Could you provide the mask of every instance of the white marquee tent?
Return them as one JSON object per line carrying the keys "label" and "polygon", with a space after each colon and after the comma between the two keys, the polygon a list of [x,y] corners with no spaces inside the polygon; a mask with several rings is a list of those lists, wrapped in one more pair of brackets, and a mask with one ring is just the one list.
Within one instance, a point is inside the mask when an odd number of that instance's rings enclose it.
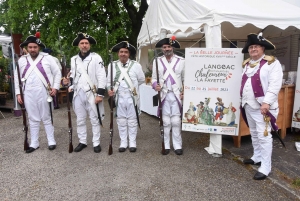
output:
{"label": "white marquee tent", "polygon": [[[222,40],[226,40],[225,37],[230,40],[245,41],[248,33],[257,33],[263,30],[263,34],[266,38],[283,36],[295,33],[300,33],[300,8],[283,0],[187,0],[151,0],[151,1],[137,40],[139,52],[138,59],[144,69],[148,61],[148,49],[150,49],[149,34],[152,46],[162,38],[174,35],[183,45],[185,40],[190,42],[181,46],[188,47],[205,35],[205,44],[207,48],[218,48],[222,47]],[[221,154],[221,136],[212,134],[210,138],[210,145],[206,150],[210,153]]]}
{"label": "white marquee tent", "polygon": [[205,34],[206,47],[221,47],[222,34],[231,40],[246,40],[246,36],[250,33],[257,33],[265,28],[264,33],[265,38],[287,35],[293,32],[299,33],[300,25],[300,8],[283,0],[228,0],[226,1],[218,0],[152,0],[150,4],[137,40],[139,51],[140,62],[144,68],[147,61],[147,52],[150,47],[149,36],[150,35],[152,46],[161,38],[167,36],[175,35],[179,41],[197,41]]}

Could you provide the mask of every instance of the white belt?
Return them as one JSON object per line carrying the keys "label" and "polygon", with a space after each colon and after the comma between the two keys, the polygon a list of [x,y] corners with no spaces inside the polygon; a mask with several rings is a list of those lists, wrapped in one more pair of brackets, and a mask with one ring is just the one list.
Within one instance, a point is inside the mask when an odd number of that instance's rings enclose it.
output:
{"label": "white belt", "polygon": [[121,95],[130,95],[130,97],[132,93],[128,90],[123,90],[125,91],[118,91],[118,94]]}

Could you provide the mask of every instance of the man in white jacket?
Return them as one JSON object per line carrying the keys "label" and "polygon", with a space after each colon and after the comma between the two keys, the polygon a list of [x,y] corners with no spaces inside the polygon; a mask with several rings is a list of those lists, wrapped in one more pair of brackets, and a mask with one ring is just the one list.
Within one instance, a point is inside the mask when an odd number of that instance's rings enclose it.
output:
{"label": "man in white jacket", "polygon": [[[87,147],[87,136],[86,119],[88,113],[92,126],[93,139],[92,140],[95,154],[101,152],[100,139],[100,124],[104,117],[103,97],[104,97],[106,81],[106,75],[105,70],[101,56],[96,53],[90,51],[90,44],[96,44],[96,40],[91,36],[84,33],[78,33],[78,36],[74,40],[72,44],[74,46],[79,46],[80,52],[71,58],[71,69],[69,78],[64,78],[63,81],[64,85],[70,84],[69,90],[74,90],[73,105],[73,109],[77,117],[77,130],[79,141],[78,145],[74,151],[78,152]],[[70,77],[72,81],[70,83]]]}
{"label": "man in white jacket", "polygon": [[59,89],[60,85],[61,73],[59,68],[52,57],[46,53],[40,52],[40,48],[46,48],[39,38],[39,32],[34,36],[30,36],[19,46],[22,48],[26,46],[29,54],[23,55],[18,62],[20,70],[20,75],[23,86],[22,87],[24,95],[24,100],[22,100],[20,93],[17,71],[15,71],[15,90],[18,102],[25,105],[26,110],[28,114],[30,132],[31,136],[31,141],[30,146],[26,153],[30,153],[39,148],[39,134],[40,122],[43,122],[48,141],[48,149],[53,151],[56,147],[56,142],[54,138],[54,128],[51,121],[50,111],[53,106],[53,101],[49,103],[56,94]]}
{"label": "man in white jacket", "polygon": [[252,142],[254,150],[253,156],[249,159],[243,160],[244,164],[260,165],[256,174],[255,174],[253,179],[258,180],[262,180],[266,178],[271,171],[271,166],[272,144],[273,140],[270,132],[273,130],[277,131],[276,119],[279,113],[278,100],[278,94],[281,88],[282,84],[281,82],[283,74],[280,62],[274,57],[265,55],[263,51],[275,49],[275,46],[269,41],[262,36],[262,33],[258,34],[249,34],[247,43],[241,52],[250,54],[250,58],[244,61],[243,65],[244,67],[242,77],[242,83],[240,93],[242,101],[241,108],[242,115],[250,130]]}
{"label": "man in white jacket", "polygon": [[[136,51],[135,47],[130,44],[126,41],[123,41],[112,47],[112,52],[117,52],[118,54],[119,60],[113,62],[113,69],[109,64],[108,68],[107,83],[107,87],[109,96],[115,96],[116,110],[118,128],[121,141],[119,149],[119,152],[123,152],[127,149],[129,140],[129,152],[136,152],[136,144],[137,128],[139,123],[138,116],[140,114],[139,103],[139,87],[145,80],[145,76],[141,66],[138,62],[129,59],[129,55],[135,55]],[[113,70],[113,76],[114,90],[112,91],[110,87],[111,85],[111,68]]]}
{"label": "man in white jacket", "polygon": [[174,36],[171,38],[166,38],[162,39],[156,44],[155,48],[161,48],[164,55],[158,58],[157,59],[158,70],[159,76],[159,80],[157,79],[156,66],[156,60],[153,61],[152,82],[152,87],[157,91],[161,91],[162,111],[164,131],[164,137],[165,153],[161,154],[165,155],[169,154],[170,150],[170,132],[172,128],[172,137],[173,147],[176,155],[182,155],[183,153],[182,147],[181,128],[182,105],[183,93],[183,88],[184,74],[185,62],[184,58],[177,56],[174,52],[174,48],[180,48],[180,45]]}

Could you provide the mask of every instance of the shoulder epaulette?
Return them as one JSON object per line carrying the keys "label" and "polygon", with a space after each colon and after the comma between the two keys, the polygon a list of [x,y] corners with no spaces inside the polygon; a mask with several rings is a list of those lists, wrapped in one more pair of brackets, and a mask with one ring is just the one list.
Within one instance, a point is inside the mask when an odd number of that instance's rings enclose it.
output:
{"label": "shoulder epaulette", "polygon": [[243,69],[247,63],[252,59],[249,58],[245,60],[244,60],[242,64]]}
{"label": "shoulder epaulette", "polygon": [[275,60],[276,60],[274,56],[272,56],[266,55],[262,58],[268,62],[268,65],[272,64]]}

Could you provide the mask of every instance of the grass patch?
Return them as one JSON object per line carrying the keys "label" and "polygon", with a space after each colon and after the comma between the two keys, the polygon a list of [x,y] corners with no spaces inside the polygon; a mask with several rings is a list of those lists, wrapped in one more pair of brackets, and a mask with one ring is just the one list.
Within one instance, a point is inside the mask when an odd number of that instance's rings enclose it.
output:
{"label": "grass patch", "polygon": [[235,161],[240,161],[238,156],[235,156],[231,159]]}
{"label": "grass patch", "polygon": [[292,185],[296,187],[300,187],[300,178],[296,178],[298,179],[294,179],[292,183]]}

